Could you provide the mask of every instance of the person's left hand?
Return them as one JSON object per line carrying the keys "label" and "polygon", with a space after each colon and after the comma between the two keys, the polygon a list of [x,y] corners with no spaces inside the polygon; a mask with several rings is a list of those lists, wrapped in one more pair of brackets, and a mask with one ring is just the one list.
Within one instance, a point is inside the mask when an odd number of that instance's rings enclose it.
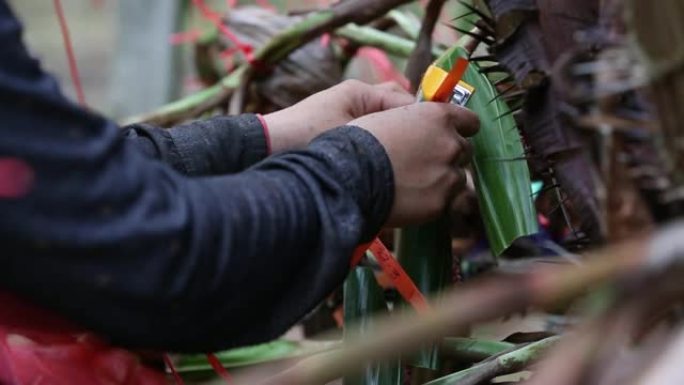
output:
{"label": "person's left hand", "polygon": [[397,83],[386,83],[374,86],[355,80],[349,80],[313,95],[290,107],[264,116],[265,123],[268,127],[271,144],[271,152],[277,152],[304,147],[313,139],[320,134],[333,128],[344,125],[353,120],[365,115],[411,104],[415,102],[414,96],[405,91]]}

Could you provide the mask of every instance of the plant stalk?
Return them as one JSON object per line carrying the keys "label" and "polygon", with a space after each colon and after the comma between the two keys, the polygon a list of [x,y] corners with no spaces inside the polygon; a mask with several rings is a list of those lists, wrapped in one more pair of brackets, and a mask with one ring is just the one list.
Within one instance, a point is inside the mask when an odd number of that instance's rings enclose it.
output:
{"label": "plant stalk", "polygon": [[376,0],[372,2],[365,0],[349,0],[334,4],[330,9],[314,12],[289,28],[276,36],[255,53],[253,62],[243,64],[235,71],[221,80],[218,84],[147,114],[126,119],[123,124],[143,122],[165,126],[193,117],[212,109],[224,102],[241,83],[241,77],[250,75],[253,71],[264,72],[286,57],[296,49],[325,33],[336,29],[352,22],[363,24],[371,21],[385,14],[396,7],[412,0]]}

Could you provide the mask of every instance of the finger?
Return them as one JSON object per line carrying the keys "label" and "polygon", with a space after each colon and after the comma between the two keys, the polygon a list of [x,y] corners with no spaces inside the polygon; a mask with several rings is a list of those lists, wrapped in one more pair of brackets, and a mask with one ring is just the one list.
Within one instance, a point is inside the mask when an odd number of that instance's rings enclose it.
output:
{"label": "finger", "polygon": [[407,90],[398,83],[394,81],[389,81],[377,85],[375,86],[377,89],[381,89],[389,91],[402,93],[406,94],[411,95]]}
{"label": "finger", "polygon": [[457,167],[456,170],[457,176],[457,180],[454,193],[455,193],[454,197],[460,193],[466,188],[467,184],[467,173],[464,167]]}
{"label": "finger", "polygon": [[480,127],[480,122],[479,118],[475,113],[468,109],[460,106],[444,103],[446,104],[441,104],[446,110],[448,117],[459,134],[464,137],[468,137],[472,136],[478,132]]}
{"label": "finger", "polygon": [[363,94],[357,99],[358,108],[354,109],[356,116],[354,117],[359,117],[367,114],[384,111],[409,105],[415,103],[415,99],[413,95],[403,91],[398,91],[391,89],[389,85],[385,86],[381,85],[381,86],[370,87],[364,90]]}
{"label": "finger", "polygon": [[459,150],[455,157],[454,162],[455,165],[461,167],[468,165],[471,162],[473,154],[473,147],[471,143],[466,139],[457,134],[457,140],[459,144]]}
{"label": "finger", "polygon": [[480,127],[480,119],[475,113],[468,109],[460,106],[456,106],[459,110],[457,114],[457,131],[464,137],[469,137],[475,135],[479,131]]}
{"label": "finger", "polygon": [[460,167],[454,168],[454,181],[451,185],[449,189],[446,193],[445,200],[443,209],[448,212],[450,208],[452,203],[458,195],[458,194],[464,190],[467,184],[467,175],[465,169]]}

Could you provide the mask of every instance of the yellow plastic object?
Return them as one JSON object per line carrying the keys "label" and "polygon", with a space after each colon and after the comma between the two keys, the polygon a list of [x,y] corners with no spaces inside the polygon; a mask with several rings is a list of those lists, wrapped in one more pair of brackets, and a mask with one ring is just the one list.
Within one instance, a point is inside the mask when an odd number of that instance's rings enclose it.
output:
{"label": "yellow plastic object", "polygon": [[431,101],[433,100],[435,95],[447,77],[449,72],[433,64],[429,66],[422,80],[421,84],[421,88],[424,100]]}

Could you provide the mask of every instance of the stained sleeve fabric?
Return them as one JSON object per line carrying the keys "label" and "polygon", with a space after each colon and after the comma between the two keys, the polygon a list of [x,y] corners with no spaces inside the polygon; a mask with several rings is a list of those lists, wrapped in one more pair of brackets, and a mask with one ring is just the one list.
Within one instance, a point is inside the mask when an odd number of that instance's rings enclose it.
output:
{"label": "stained sleeve fabric", "polygon": [[[266,158],[245,147],[228,166],[220,160],[223,143],[209,143],[199,162],[181,160],[203,144],[182,140],[177,165],[154,155],[162,153],[121,134],[120,128],[105,118],[74,105],[62,95],[57,84],[27,52],[21,41],[21,28],[5,0],[0,0],[0,113],[0,265],[0,287],[62,315],[124,346],[188,352],[203,352],[266,341],[283,333],[344,280],[353,248],[378,232],[392,205],[394,186],[391,165],[382,146],[371,133],[357,127],[339,127],[313,140],[307,148]],[[159,138],[151,140],[153,146],[170,145]],[[182,169],[189,164],[205,164],[195,169]],[[11,188],[20,179],[25,188]],[[182,131],[170,132],[171,138],[183,135]],[[135,135],[145,135],[145,129],[135,129]],[[247,170],[231,173],[247,165]]]}
{"label": "stained sleeve fabric", "polygon": [[221,116],[187,123],[167,129],[147,124],[136,124],[123,127],[122,135],[147,155],[153,158],[162,160],[183,174],[194,176],[227,174],[239,172],[253,165],[269,155],[269,146],[266,128],[256,114],[244,114],[237,116]]}

